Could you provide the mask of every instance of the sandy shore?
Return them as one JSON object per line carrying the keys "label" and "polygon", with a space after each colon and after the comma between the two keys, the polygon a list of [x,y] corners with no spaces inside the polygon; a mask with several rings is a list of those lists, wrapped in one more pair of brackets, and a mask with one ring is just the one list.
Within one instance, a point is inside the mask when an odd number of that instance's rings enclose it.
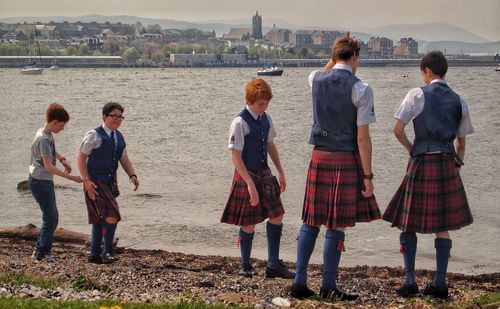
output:
{"label": "sandy shore", "polygon": [[[15,275],[23,273],[36,278],[53,278],[63,283],[61,287],[54,289],[39,288],[34,285],[20,285],[0,283],[0,297],[18,296],[69,299],[97,299],[108,298],[136,302],[155,302],[189,300],[197,300],[209,303],[226,303],[264,306],[275,297],[282,297],[290,300],[292,306],[298,308],[331,307],[374,308],[389,307],[414,307],[423,308],[447,306],[453,307],[466,303],[474,304],[474,299],[488,292],[500,292],[500,273],[477,275],[452,274],[448,276],[450,287],[450,298],[448,302],[444,302],[421,297],[410,300],[396,297],[394,289],[402,283],[402,268],[360,266],[348,268],[340,268],[338,281],[341,288],[347,291],[354,291],[360,294],[360,300],[348,303],[326,303],[315,300],[299,301],[290,297],[288,289],[293,281],[282,279],[265,279],[265,261],[255,259],[252,262],[258,274],[251,278],[244,278],[237,275],[239,268],[239,258],[219,256],[203,256],[169,252],[158,250],[143,250],[123,249],[117,262],[107,265],[97,265],[86,263],[86,249],[82,247],[55,243],[54,252],[58,259],[56,263],[41,262],[36,264],[31,256],[35,242],[16,238],[0,238],[0,275]],[[321,265],[311,265],[309,272],[309,286],[318,292],[321,282]],[[87,278],[97,286],[108,286],[110,290],[99,289],[77,290],[74,282],[79,278]],[[432,272],[427,270],[417,270],[418,286],[423,287],[432,277]],[[294,268],[293,263],[286,263],[290,268]]]}

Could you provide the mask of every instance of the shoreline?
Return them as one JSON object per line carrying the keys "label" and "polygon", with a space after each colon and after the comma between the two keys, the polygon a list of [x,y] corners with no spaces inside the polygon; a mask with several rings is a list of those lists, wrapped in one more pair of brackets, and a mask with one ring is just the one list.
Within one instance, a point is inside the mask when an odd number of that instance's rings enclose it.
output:
{"label": "shoreline", "polygon": [[[239,265],[239,257],[205,256],[156,250],[119,249],[120,260],[112,264],[104,265],[90,264],[86,262],[86,247],[55,243],[53,250],[58,259],[56,263],[41,262],[36,264],[31,257],[35,241],[16,238],[0,238],[0,277],[4,278],[23,275],[60,282],[61,286],[54,289],[36,287],[36,285],[22,285],[0,281],[0,297],[38,297],[52,299],[79,299],[90,300],[113,299],[131,302],[177,302],[189,300],[197,300],[207,303],[219,303],[254,306],[277,297],[285,298],[291,301],[292,307],[304,308],[315,307],[327,307],[332,304],[313,300],[299,301],[290,297],[288,290],[293,280],[279,279],[265,279],[266,261],[252,258],[252,263],[258,273],[251,278],[238,277]],[[394,289],[400,285],[403,279],[403,271],[401,267],[355,266],[357,267],[339,267],[339,287],[343,290],[360,293],[360,300],[341,304],[345,306],[363,308],[396,307],[421,303],[428,307],[447,305],[453,307],[481,296],[487,293],[500,293],[500,273],[469,275],[450,273],[448,277],[450,288],[450,300],[446,302],[420,297],[409,300],[395,296]],[[309,267],[309,286],[317,292],[321,284],[321,265],[314,264]],[[433,270],[416,270],[418,284],[421,289],[432,279]],[[88,278],[95,285],[85,290],[75,290],[75,282],[76,278]],[[294,269],[294,263],[286,262],[287,267]],[[104,286],[110,289],[98,290]]]}

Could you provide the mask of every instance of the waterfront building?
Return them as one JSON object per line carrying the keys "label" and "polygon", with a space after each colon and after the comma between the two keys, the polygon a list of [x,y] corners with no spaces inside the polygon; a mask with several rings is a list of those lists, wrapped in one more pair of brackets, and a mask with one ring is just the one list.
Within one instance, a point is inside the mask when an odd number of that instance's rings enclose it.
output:
{"label": "waterfront building", "polygon": [[367,42],[368,54],[368,58],[375,59],[381,58],[386,59],[392,58],[393,50],[393,41],[388,38],[384,37],[373,37]]}
{"label": "waterfront building", "polygon": [[272,30],[266,33],[265,35],[265,39],[269,41],[274,42],[277,44],[289,43],[290,41],[290,35],[291,31],[287,29],[275,29],[277,30]]}
{"label": "waterfront building", "polygon": [[312,39],[311,37],[314,32],[313,30],[297,30],[290,33],[290,41],[291,45],[295,47],[295,49],[299,49],[304,47],[308,47],[312,45]]}
{"label": "waterfront building", "polygon": [[417,58],[418,56],[418,42],[413,39],[414,38],[408,37],[410,38],[401,38],[394,48],[393,55],[394,58]]}

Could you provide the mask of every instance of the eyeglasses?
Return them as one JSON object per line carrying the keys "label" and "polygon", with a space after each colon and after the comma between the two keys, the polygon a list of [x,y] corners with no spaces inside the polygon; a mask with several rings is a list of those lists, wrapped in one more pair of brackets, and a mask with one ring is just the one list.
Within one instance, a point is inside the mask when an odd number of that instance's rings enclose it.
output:
{"label": "eyeglasses", "polygon": [[115,120],[124,120],[125,118],[124,116],[112,114],[108,114],[107,116],[109,116],[113,118]]}

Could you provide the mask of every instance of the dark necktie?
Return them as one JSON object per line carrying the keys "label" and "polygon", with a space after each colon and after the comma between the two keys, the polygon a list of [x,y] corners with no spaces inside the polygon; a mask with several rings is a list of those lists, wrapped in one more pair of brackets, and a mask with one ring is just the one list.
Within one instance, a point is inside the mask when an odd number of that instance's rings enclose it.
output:
{"label": "dark necktie", "polygon": [[113,149],[117,148],[116,147],[116,143],[114,137],[114,131],[112,131],[111,134],[111,136],[110,136],[113,143]]}

